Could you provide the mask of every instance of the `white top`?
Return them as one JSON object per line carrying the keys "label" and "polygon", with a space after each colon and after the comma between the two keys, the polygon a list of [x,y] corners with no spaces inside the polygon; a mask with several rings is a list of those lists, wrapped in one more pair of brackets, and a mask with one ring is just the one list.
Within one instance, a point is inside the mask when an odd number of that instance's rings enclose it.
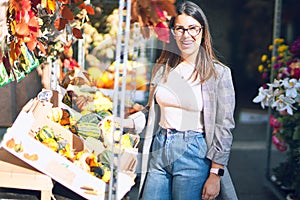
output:
{"label": "white top", "polygon": [[160,126],[164,128],[172,128],[181,131],[191,130],[196,131],[203,132],[203,103],[201,89],[201,84],[197,81],[193,82],[193,77],[189,81],[188,79],[191,75],[193,71],[194,67],[184,63],[180,63],[174,70],[170,71],[167,81],[163,83],[158,84],[157,89],[155,96],[156,100],[160,107],[161,111]]}

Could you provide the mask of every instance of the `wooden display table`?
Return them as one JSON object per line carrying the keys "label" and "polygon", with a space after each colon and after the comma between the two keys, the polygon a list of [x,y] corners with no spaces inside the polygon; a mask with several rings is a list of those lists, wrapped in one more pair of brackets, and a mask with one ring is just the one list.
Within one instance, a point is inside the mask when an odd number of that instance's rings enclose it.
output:
{"label": "wooden display table", "polygon": [[41,190],[41,200],[50,200],[52,195],[52,191],[53,185],[52,179],[48,176],[42,173],[37,171],[32,167],[26,163],[16,157],[2,148],[0,148],[0,187],[7,188],[11,188],[31,190]]}

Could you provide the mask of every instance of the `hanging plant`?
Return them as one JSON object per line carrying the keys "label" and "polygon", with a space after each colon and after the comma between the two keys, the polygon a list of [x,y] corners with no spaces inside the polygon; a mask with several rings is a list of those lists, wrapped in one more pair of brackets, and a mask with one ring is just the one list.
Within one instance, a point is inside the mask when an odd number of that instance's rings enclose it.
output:
{"label": "hanging plant", "polygon": [[138,22],[141,28],[141,32],[145,39],[150,37],[150,30],[154,28],[154,31],[160,41],[169,42],[169,31],[167,23],[171,17],[176,15],[175,0],[158,0],[154,1],[132,0],[132,7],[131,18],[132,22]]}
{"label": "hanging plant", "polygon": [[25,75],[38,66],[38,61],[36,55],[42,63],[47,56],[58,58],[63,51],[65,45],[71,46],[70,45],[74,40],[83,38],[81,30],[84,23],[88,21],[88,15],[94,15],[93,6],[85,4],[83,0],[76,0],[72,1],[68,0],[11,0],[7,2],[9,8],[4,10],[7,12],[7,28],[6,35],[1,37],[4,41],[4,47],[1,47],[1,62],[5,69],[8,77],[12,74],[14,80],[18,81],[25,77]]}
{"label": "hanging plant", "polygon": [[38,43],[38,39],[41,35],[39,27],[39,23],[38,18],[36,14],[32,9],[30,0],[11,0],[10,3],[9,9],[10,27],[11,35],[13,36],[10,45],[10,54],[12,61],[16,60],[20,56],[22,43],[25,43],[29,50],[32,51],[35,49]]}
{"label": "hanging plant", "polygon": [[[70,26],[74,37],[78,39],[83,39],[82,35],[81,30],[84,21],[80,21],[85,18],[87,14],[92,15],[94,14],[94,10],[91,5],[86,5],[83,1],[75,0],[74,3],[70,3],[69,1],[65,1],[61,0],[61,5],[59,11],[60,16],[56,19],[54,23],[55,27],[56,28],[60,31],[66,28],[67,24],[68,25]],[[76,15],[78,20],[77,23],[72,23],[74,22]],[[81,18],[77,17],[81,12]]]}

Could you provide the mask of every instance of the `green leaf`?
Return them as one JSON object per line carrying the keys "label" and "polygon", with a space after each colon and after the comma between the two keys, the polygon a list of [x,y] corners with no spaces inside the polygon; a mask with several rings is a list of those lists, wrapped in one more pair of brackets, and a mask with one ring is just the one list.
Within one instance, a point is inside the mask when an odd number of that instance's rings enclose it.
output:
{"label": "green leaf", "polygon": [[294,130],[293,136],[293,140],[299,140],[300,138],[300,126],[296,126]]}

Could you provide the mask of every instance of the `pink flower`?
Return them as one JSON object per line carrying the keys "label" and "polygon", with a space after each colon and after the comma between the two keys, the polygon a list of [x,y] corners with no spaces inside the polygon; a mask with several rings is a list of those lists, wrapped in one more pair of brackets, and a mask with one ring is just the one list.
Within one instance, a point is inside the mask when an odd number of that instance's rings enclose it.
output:
{"label": "pink flower", "polygon": [[285,144],[283,145],[276,145],[277,150],[278,150],[282,152],[286,151],[287,149],[287,145]]}
{"label": "pink flower", "polygon": [[265,72],[262,74],[262,78],[265,79],[269,77],[269,73]]}
{"label": "pink flower", "polygon": [[270,126],[274,128],[274,129],[278,129],[282,127],[282,123],[277,120],[277,118],[276,118],[272,115],[270,115]]}
{"label": "pink flower", "polygon": [[292,79],[293,78],[299,79],[300,77],[300,63],[296,61],[292,62],[291,62],[289,66],[289,71]]}
{"label": "pink flower", "polygon": [[275,146],[277,149],[277,150],[282,151],[282,152],[287,150],[287,146],[285,142],[280,140],[276,135],[273,135],[272,137],[272,141]]}
{"label": "pink flower", "polygon": [[289,115],[287,111],[288,110],[284,110],[279,112],[280,114],[280,115],[284,116],[288,116]]}
{"label": "pink flower", "polygon": [[282,67],[283,65],[283,63],[281,62],[277,62],[279,63],[275,63],[273,67],[274,69],[278,69]]}
{"label": "pink flower", "polygon": [[66,69],[70,70],[74,70],[74,68],[80,68],[80,67],[76,60],[72,58],[67,58],[69,59],[64,59],[63,64]]}
{"label": "pink flower", "polygon": [[300,55],[300,37],[298,37],[290,46],[290,51],[295,57],[299,57]]}
{"label": "pink flower", "polygon": [[300,77],[300,69],[294,69],[291,74],[291,77],[297,79],[299,79]]}
{"label": "pink flower", "polygon": [[169,40],[169,29],[163,22],[159,22],[155,27],[154,29],[158,37],[158,39],[159,39],[164,42],[167,42],[168,44]]}
{"label": "pink flower", "polygon": [[162,9],[158,6],[157,2],[153,1],[150,3],[152,3],[159,18],[161,20],[165,21],[166,19],[166,17]]}

